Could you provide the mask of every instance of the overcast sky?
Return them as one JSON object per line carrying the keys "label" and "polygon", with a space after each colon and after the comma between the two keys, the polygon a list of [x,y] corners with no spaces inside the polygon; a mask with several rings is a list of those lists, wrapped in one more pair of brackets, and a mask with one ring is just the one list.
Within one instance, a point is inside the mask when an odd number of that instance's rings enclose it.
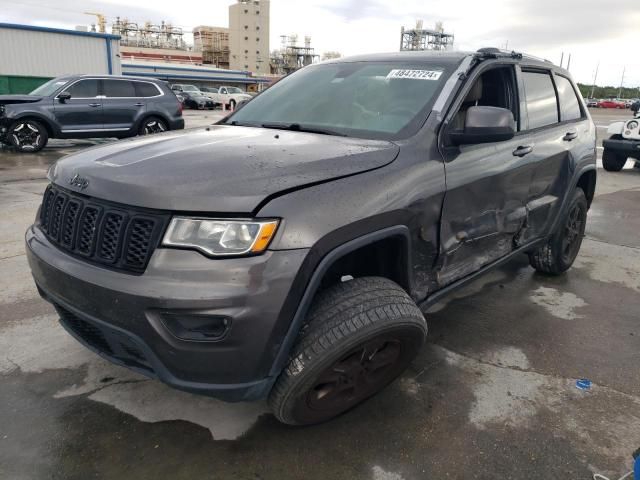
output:
{"label": "overcast sky", "polygon": [[[485,46],[503,46],[549,59],[558,64],[563,50],[566,64],[568,53],[572,54],[570,69],[576,79],[584,83],[592,83],[596,65],[600,62],[598,84],[619,86],[623,69],[626,65],[625,86],[640,87],[640,57],[638,53],[640,33],[640,0],[340,0],[271,0],[271,50],[280,46],[280,36],[297,33],[301,42],[305,35],[310,35],[317,53],[336,50],[345,55],[399,50],[400,26],[414,27],[416,19],[423,19],[426,28],[442,20],[446,31],[455,34],[455,49],[472,50]],[[93,22],[83,11],[103,12],[111,22],[117,15],[142,24],[146,19],[156,23],[164,20],[189,29],[200,24],[226,26],[228,21],[228,7],[234,0],[136,0],[83,0],[0,0],[1,21],[68,28]]]}

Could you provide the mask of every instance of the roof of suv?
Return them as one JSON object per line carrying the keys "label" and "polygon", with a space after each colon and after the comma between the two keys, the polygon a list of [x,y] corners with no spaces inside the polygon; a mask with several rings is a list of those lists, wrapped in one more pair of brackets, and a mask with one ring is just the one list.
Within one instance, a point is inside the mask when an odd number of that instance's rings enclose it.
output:
{"label": "roof of suv", "polygon": [[475,52],[467,51],[407,51],[359,55],[330,60],[324,63],[374,61],[382,62],[387,61],[427,61],[436,59],[445,64],[459,64],[465,57],[472,56],[476,56],[481,59],[500,58],[512,58],[527,64],[549,68],[560,71],[565,70],[547,60],[524,54],[517,52],[507,51],[494,48],[484,48]]}
{"label": "roof of suv", "polygon": [[154,78],[133,76],[127,75],[115,75],[99,74],[95,75],[89,74],[79,74],[75,75],[68,75],[60,78],[78,79],[83,78],[108,79],[134,80],[145,81],[150,82],[148,81],[154,82],[167,83],[163,80]]}

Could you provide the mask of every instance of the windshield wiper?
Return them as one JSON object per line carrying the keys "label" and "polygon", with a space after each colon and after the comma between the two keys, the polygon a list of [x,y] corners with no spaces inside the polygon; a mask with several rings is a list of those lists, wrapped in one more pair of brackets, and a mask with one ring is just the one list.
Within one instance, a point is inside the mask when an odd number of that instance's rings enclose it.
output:
{"label": "windshield wiper", "polygon": [[265,128],[287,130],[321,134],[346,137],[347,135],[343,133],[328,129],[314,127],[312,126],[305,126],[298,123],[263,123],[261,126]]}

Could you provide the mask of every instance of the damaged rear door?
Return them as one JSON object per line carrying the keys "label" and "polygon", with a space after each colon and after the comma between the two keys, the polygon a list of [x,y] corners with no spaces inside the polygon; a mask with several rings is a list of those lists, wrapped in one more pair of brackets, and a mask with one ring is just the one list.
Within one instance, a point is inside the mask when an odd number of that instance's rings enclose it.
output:
{"label": "damaged rear door", "polygon": [[447,189],[443,203],[440,237],[440,253],[438,265],[438,283],[443,286],[478,270],[487,264],[508,254],[514,249],[520,234],[526,224],[530,185],[535,170],[535,162],[531,154],[535,148],[531,137],[518,132],[514,138],[506,141],[473,145],[447,146],[446,132],[464,125],[465,111],[471,106],[485,105],[510,109],[521,131],[520,112],[524,106],[519,98],[514,65],[491,64],[478,71],[468,80],[452,113],[448,116],[443,135]]}

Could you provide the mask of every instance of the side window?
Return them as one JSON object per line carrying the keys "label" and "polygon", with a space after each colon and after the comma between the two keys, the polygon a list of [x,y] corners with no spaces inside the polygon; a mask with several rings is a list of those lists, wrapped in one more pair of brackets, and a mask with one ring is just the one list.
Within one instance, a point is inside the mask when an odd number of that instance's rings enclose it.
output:
{"label": "side window", "polygon": [[104,94],[107,98],[120,97],[136,97],[135,89],[132,82],[123,80],[103,80],[103,86]]}
{"label": "side window", "polygon": [[556,76],[556,83],[560,105],[561,119],[563,121],[568,121],[582,118],[582,114],[579,101],[575,91],[571,83],[566,77]]}
{"label": "side window", "polygon": [[98,80],[86,79],[88,80],[82,80],[74,84],[70,87],[65,90],[65,91],[70,93],[72,99],[76,98],[93,98],[98,96]]}
{"label": "side window", "polygon": [[549,73],[523,71],[523,76],[529,123],[529,128],[533,129],[558,123],[558,108],[556,95],[553,83]]}
{"label": "side window", "polygon": [[465,125],[466,115],[467,110],[473,106],[489,106],[503,108],[511,111],[517,126],[519,125],[518,110],[518,102],[516,90],[515,74],[512,67],[500,67],[491,69],[481,74],[481,76],[475,80],[473,85],[466,95],[453,120],[453,128],[456,130],[463,130]]}
{"label": "side window", "polygon": [[152,97],[160,95],[158,88],[154,84],[143,82],[133,82],[135,87],[136,97]]}

